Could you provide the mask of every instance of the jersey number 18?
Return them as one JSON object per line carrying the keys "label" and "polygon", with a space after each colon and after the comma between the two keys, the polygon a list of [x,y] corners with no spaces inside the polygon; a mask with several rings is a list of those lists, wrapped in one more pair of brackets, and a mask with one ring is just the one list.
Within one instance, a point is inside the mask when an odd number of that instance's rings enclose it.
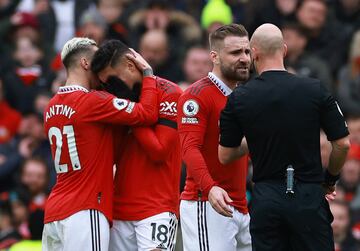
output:
{"label": "jersey number 18", "polygon": [[54,159],[55,168],[57,173],[64,173],[68,172],[68,165],[66,164],[60,164],[60,158],[62,151],[61,152],[63,141],[63,134],[67,136],[67,140],[70,159],[71,159],[71,163],[73,170],[80,170],[81,166],[78,155],[75,138],[74,130],[72,125],[68,125],[63,127],[63,131],[61,133],[61,130],[57,127],[51,127],[49,130],[48,134],[49,140],[51,145],[53,145],[52,137],[55,136],[56,140],[56,149]]}

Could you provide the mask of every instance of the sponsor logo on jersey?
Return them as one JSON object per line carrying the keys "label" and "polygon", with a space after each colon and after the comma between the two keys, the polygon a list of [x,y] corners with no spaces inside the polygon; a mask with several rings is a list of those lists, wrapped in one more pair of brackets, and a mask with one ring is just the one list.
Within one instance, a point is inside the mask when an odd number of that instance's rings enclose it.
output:
{"label": "sponsor logo on jersey", "polygon": [[198,103],[194,100],[190,99],[185,102],[183,106],[183,112],[186,116],[191,117],[195,116],[198,112],[199,111],[199,107]]}
{"label": "sponsor logo on jersey", "polygon": [[113,102],[114,107],[120,111],[127,107],[128,105],[128,101],[124,99],[116,98],[115,99],[114,97]]}
{"label": "sponsor logo on jersey", "polygon": [[170,102],[166,101],[161,103],[160,104],[160,108],[159,113],[162,114],[172,116],[176,116],[177,114],[177,103],[175,102]]}
{"label": "sponsor logo on jersey", "polygon": [[181,122],[183,123],[181,124],[198,124],[198,119],[196,118],[183,117]]}

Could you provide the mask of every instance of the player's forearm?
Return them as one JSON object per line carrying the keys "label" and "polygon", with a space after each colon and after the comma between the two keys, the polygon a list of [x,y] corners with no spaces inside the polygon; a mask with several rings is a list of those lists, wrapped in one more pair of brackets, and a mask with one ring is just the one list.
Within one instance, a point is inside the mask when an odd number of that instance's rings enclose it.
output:
{"label": "player's forearm", "polygon": [[157,162],[161,162],[165,161],[171,149],[170,147],[166,147],[161,143],[159,138],[155,131],[152,128],[148,127],[140,127],[138,128],[133,128],[133,133],[136,139],[141,145],[151,160]]}
{"label": "player's forearm", "polygon": [[209,172],[205,161],[199,149],[195,147],[190,147],[185,151],[183,153],[183,159],[186,165],[187,169],[189,173],[196,183],[204,195],[207,196],[210,190],[216,183],[212,178]]}
{"label": "player's forearm", "polygon": [[157,107],[158,102],[157,101],[157,96],[156,81],[154,77],[146,76],[148,77],[144,77],[142,83],[143,87],[142,88],[140,102],[137,104],[138,108],[143,116],[141,118],[139,122],[139,124],[132,124],[135,125],[149,125],[154,124],[157,120],[158,116]]}
{"label": "player's forearm", "polygon": [[329,160],[328,170],[330,174],[335,176],[339,174],[343,166],[347,156],[348,151],[350,147],[350,144],[349,137],[345,137],[345,138],[335,141],[332,142],[332,149]]}

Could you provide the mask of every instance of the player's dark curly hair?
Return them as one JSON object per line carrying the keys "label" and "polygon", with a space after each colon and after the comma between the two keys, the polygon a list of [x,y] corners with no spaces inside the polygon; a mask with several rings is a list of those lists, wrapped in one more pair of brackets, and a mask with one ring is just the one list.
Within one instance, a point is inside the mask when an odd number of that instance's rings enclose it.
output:
{"label": "player's dark curly hair", "polygon": [[100,46],[98,50],[96,52],[92,60],[91,67],[92,71],[96,74],[98,73],[110,65],[112,67],[116,66],[125,55],[127,53],[131,52],[128,46],[125,45],[125,44],[118,40],[109,40]]}

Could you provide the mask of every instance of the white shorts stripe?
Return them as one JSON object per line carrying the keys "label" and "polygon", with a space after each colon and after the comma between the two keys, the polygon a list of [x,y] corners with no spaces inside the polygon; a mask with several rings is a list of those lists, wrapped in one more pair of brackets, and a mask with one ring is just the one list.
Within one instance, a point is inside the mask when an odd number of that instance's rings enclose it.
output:
{"label": "white shorts stripe", "polygon": [[102,251],[108,250],[110,230],[109,223],[105,216],[99,211],[90,209],[92,210],[82,210],[62,220],[48,223],[44,225],[44,228],[42,242],[42,251],[68,251],[81,250]]}
{"label": "white shorts stripe", "polygon": [[220,215],[213,209],[208,201],[188,201],[182,200],[180,204],[180,208],[181,226],[184,251],[206,251],[215,250],[238,251],[251,251],[251,237],[249,231],[249,224],[250,218],[249,214],[243,214],[230,205],[230,207],[233,212],[233,217],[231,218]]}

